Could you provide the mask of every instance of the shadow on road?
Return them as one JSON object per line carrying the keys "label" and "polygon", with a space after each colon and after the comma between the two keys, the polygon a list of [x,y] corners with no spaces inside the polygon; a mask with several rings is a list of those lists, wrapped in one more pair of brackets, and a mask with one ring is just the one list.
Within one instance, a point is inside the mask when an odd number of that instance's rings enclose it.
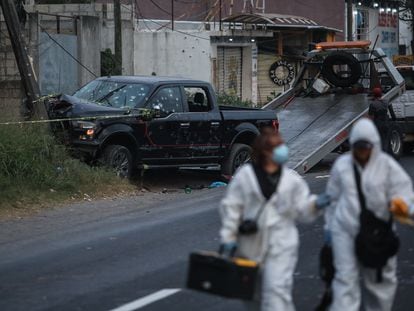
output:
{"label": "shadow on road", "polygon": [[221,175],[219,170],[209,169],[155,169],[153,170],[148,170],[138,174],[132,181],[139,189],[143,189],[145,191],[170,193],[173,192],[184,191],[187,189],[188,193],[194,190],[199,190],[207,188],[214,182],[223,181],[223,177]]}

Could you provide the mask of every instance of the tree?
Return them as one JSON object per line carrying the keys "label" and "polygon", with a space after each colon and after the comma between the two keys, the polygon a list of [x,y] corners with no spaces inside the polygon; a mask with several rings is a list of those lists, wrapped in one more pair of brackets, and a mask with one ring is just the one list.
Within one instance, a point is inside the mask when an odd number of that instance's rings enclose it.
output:
{"label": "tree", "polygon": [[412,32],[411,47],[412,52],[414,55],[414,4],[414,0],[401,0],[403,1],[399,1],[399,16],[400,20],[407,22],[411,27]]}

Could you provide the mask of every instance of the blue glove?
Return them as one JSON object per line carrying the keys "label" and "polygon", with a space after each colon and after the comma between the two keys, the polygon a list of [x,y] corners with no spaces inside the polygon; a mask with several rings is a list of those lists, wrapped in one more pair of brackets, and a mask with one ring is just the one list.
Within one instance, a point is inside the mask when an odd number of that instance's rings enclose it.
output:
{"label": "blue glove", "polygon": [[325,229],[324,232],[324,243],[327,245],[331,246],[332,242],[332,240],[331,231]]}
{"label": "blue glove", "polygon": [[323,193],[319,195],[318,196],[315,202],[315,205],[317,209],[323,209],[327,207],[331,204],[331,198],[328,194],[324,193]]}
{"label": "blue glove", "polygon": [[234,254],[237,248],[237,243],[235,242],[228,242],[226,243],[222,243],[220,246],[220,251],[219,251],[221,255],[232,257]]}

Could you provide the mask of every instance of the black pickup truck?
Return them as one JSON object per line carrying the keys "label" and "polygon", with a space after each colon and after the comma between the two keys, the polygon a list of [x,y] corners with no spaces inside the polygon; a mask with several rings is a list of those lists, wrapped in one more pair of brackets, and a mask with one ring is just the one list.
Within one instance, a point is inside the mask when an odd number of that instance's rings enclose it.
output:
{"label": "black pickup truck", "polygon": [[249,159],[252,142],[262,127],[271,126],[277,131],[278,127],[277,115],[274,111],[250,108],[241,108],[218,106],[215,93],[209,83],[179,78],[127,76],[101,77],[90,82],[71,96],[63,95],[50,99],[47,106],[50,119],[62,119],[62,122],[53,122],[53,129],[75,153],[88,162],[101,162],[115,169],[120,176],[130,177],[134,169],[145,168],[176,167],[204,167],[221,165],[223,175],[231,176],[237,167]]}

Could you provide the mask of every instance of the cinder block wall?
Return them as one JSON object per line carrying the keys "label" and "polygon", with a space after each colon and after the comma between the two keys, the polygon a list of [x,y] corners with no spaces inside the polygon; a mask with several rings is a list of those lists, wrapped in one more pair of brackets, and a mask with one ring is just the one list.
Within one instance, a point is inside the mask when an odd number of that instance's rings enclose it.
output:
{"label": "cinder block wall", "polygon": [[0,81],[0,122],[14,121],[22,119],[22,101],[23,93],[20,80],[13,81]]}
{"label": "cinder block wall", "polygon": [[23,95],[20,76],[12,47],[10,42],[6,25],[4,21],[2,13],[1,12],[0,21],[0,119],[2,122],[7,121],[14,121],[22,118],[22,111],[21,107]]}

